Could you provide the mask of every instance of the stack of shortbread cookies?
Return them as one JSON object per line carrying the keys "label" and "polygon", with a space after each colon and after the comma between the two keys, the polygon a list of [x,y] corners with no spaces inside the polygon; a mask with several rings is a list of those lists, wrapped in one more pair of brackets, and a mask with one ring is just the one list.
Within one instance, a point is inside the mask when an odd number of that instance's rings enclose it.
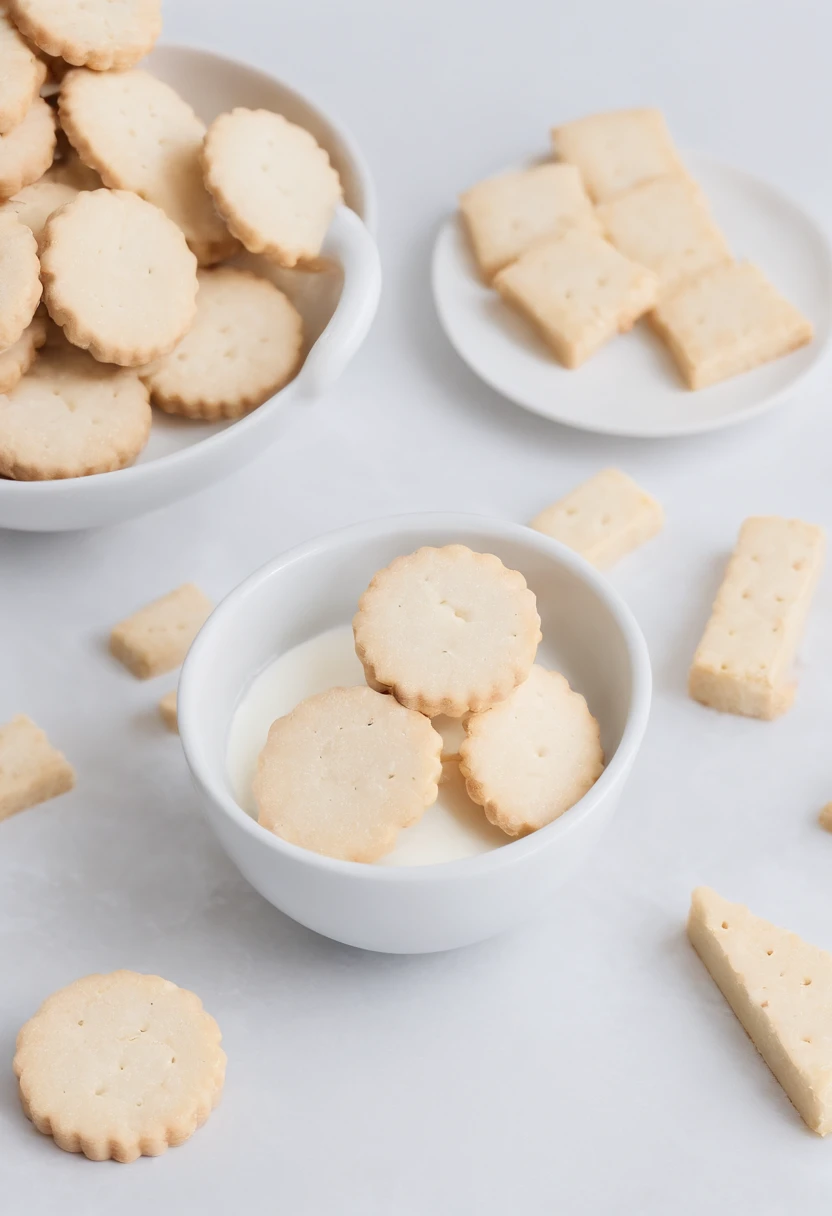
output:
{"label": "stack of shortbread cookies", "polygon": [[812,340],[812,324],[774,289],[756,265],[735,261],[698,184],[688,175],[659,110],[622,110],[576,120],[553,129],[555,161],[483,181],[460,196],[460,208],[482,276],[536,327],[563,366],[577,368],[615,334],[628,330],[644,315],[673,355],[688,388],[700,389],[790,352]]}
{"label": "stack of shortbread cookies", "polygon": [[312,136],[273,112],[236,109],[206,126],[172,87],[134,65],[152,47],[161,29],[160,0],[10,0],[0,16],[0,476],[22,480],[64,478],[110,471],[132,464],[149,440],[153,404],[166,412],[201,420],[234,419],[261,404],[295,375],[303,357],[303,324],[294,304],[267,278],[223,262],[246,250],[285,268],[315,264],[342,190],[338,175]]}
{"label": "stack of shortbread cookies", "polygon": [[[253,784],[259,824],[286,840],[319,853],[353,861],[372,862],[392,851],[400,830],[416,822],[436,800],[446,765],[457,765],[472,802],[482,807],[488,820],[512,838],[525,835],[553,822],[588,791],[604,769],[599,727],[583,699],[561,674],[534,663],[541,634],[535,596],[520,572],[509,569],[496,557],[455,544],[440,548],[426,547],[397,559],[376,574],[360,599],[353,625],[356,653],[364,668],[368,686],[330,689],[307,699],[272,724]],[[462,721],[465,738],[451,753],[440,730],[442,718]]]}

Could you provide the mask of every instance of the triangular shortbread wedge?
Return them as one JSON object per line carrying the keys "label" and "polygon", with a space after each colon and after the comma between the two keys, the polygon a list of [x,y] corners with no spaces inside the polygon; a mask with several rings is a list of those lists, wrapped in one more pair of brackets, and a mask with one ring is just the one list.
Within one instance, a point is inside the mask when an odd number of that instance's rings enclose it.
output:
{"label": "triangular shortbread wedge", "polygon": [[832,1132],[832,955],[752,914],[745,906],[728,902],[711,889],[702,887],[693,892],[688,925],[689,939],[751,1039],[809,1127],[822,1136]]}

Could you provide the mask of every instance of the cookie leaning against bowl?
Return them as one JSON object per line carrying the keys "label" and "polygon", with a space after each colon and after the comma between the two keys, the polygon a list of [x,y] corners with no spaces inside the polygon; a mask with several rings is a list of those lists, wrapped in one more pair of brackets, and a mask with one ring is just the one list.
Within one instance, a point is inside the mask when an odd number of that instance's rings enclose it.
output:
{"label": "cookie leaning against bowl", "polygon": [[80,69],[69,72],[61,84],[59,99],[60,124],[84,163],[98,172],[106,186],[133,191],[160,208],[180,227],[201,265],[210,265],[233,255],[240,247],[218,215],[203,182],[200,155],[206,128],[193,110],[171,87],[144,70],[101,73]]}
{"label": "cookie leaning against bowl", "polygon": [[41,97],[36,97],[23,119],[4,135],[0,135],[0,199],[9,198],[26,186],[40,179],[52,163],[56,142],[55,119],[50,107]]}
{"label": "cookie leaning against bowl", "polygon": [[454,717],[485,709],[504,698],[529,675],[541,636],[535,596],[520,573],[505,567],[495,555],[474,552],[459,544],[436,548],[426,547],[397,559],[376,574],[361,597],[353,625],[356,651],[371,687],[391,692],[401,703],[431,717],[443,714]]}
{"label": "cookie leaning against bowl", "polygon": [[86,66],[99,71],[127,69],[149,52],[161,32],[161,0],[64,0],[7,0],[9,13],[20,31],[43,52],[77,66]]}
{"label": "cookie leaning against bowl", "polygon": [[18,480],[48,480],[75,477],[119,469],[131,464],[146,445],[152,423],[148,392],[135,373],[102,364],[64,342],[58,347],[46,348],[25,377],[6,396],[0,397],[0,476]]}
{"label": "cookie leaning against bowl", "polygon": [[414,824],[437,798],[441,767],[442,739],[424,716],[407,709],[393,699],[365,687],[333,688],[302,701],[291,713],[273,722],[252,783],[261,825],[287,841],[324,855],[359,862],[372,862],[391,851],[400,830]]}
{"label": "cookie leaning against bowl", "polygon": [[35,56],[5,12],[0,9],[0,134],[6,133],[23,120],[45,80],[47,71],[46,64]]}
{"label": "cookie leaning against bowl", "polygon": [[191,328],[174,350],[139,371],[157,406],[169,413],[200,419],[239,418],[281,389],[297,372],[302,356],[303,328],[301,317],[287,297],[272,282],[231,266],[200,271],[196,318]]}
{"label": "cookie leaning against bowl", "polygon": [[72,344],[88,350],[96,359],[129,367],[141,366],[172,349],[190,327],[196,313],[197,263],[181,231],[160,209],[128,191],[101,190],[82,192],[48,219],[40,244],[40,261],[46,307]]}
{"label": "cookie leaning against bowl", "polygon": [[18,1033],[14,1065],[24,1112],[42,1134],[51,1135],[59,1147],[97,1161],[113,1159],[127,1164],[142,1155],[155,1156],[186,1141],[207,1119],[221,1098],[226,1065],[219,1027],[196,995],[162,978],[124,970],[81,978],[50,996]]}
{"label": "cookie leaning against bowl", "polygon": [[218,117],[208,128],[202,151],[203,180],[218,210],[232,232],[250,252],[261,253],[285,267],[316,261],[342,192],[340,180],[326,153],[307,130],[270,111],[239,108]]}
{"label": "cookie leaning against bowl", "polygon": [[41,297],[42,291],[39,275],[40,271],[37,253],[37,243],[31,231],[13,215],[0,214],[0,350],[6,350],[18,341],[31,322]]}
{"label": "cookie leaning against bowl", "polygon": [[534,665],[528,679],[517,687],[506,699],[485,712],[470,715],[465,724],[466,737],[460,746],[460,768],[470,799],[483,807],[488,820],[511,836],[522,836],[549,824],[574,805],[589,790],[604,770],[598,723],[591,714],[583,697],[572,689],[562,674]]}

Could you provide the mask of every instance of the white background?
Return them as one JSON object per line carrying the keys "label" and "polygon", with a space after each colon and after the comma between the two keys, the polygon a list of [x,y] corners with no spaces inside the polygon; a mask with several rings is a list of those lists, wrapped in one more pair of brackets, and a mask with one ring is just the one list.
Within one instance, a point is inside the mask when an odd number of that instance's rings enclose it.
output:
{"label": "white background", "polygon": [[[432,313],[427,269],[434,232],[458,191],[492,170],[544,148],[549,124],[599,108],[660,104],[682,148],[695,146],[782,184],[822,215],[832,200],[830,156],[832,10],[818,0],[509,2],[352,0],[348,3],[167,0],[165,38],[226,51],[276,73],[331,108],[357,136],[377,174],[386,294],[369,343],[328,399],[298,413],[282,445],[208,493],[126,526],[83,535],[0,534],[0,719],[29,712],[78,767],[76,792],[0,824],[0,1208],[5,1216],[264,1212],[300,1216],[482,1216],[827,1212],[832,1191],[832,1147],[806,1131],[682,935],[690,889],[702,881],[819,944],[832,948],[832,838],[815,826],[817,808],[831,796],[832,580],[822,583],[804,646],[799,699],[789,716],[773,725],[718,716],[685,699],[685,672],[741,518],[755,512],[783,513],[830,525],[830,366],[779,411],[744,428],[693,440],[651,443],[604,440],[564,430],[509,406],[476,381],[450,350]],[[667,531],[611,574],[643,625],[655,667],[656,698],[649,736],[613,826],[585,871],[524,931],[461,953],[417,958],[378,957],[337,946],[291,923],[255,894],[221,853],[200,816],[177,742],[157,722],[154,705],[174,677],[140,685],[106,655],[110,624],[188,578],[217,598],[278,551],[341,523],[404,510],[460,508],[522,520],[606,463],[620,464],[667,505]],[[84,973],[121,967],[158,972],[198,992],[223,1029],[230,1065],[222,1106],[188,1145],[126,1168],[62,1154],[21,1117],[10,1067],[15,1032],[48,993]]]}

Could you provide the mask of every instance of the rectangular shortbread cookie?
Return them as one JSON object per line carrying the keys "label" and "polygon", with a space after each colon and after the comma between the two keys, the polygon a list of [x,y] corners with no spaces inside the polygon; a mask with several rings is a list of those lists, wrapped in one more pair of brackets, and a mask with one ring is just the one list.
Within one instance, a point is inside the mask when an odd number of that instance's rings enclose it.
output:
{"label": "rectangular shortbread cookie", "polygon": [[731,252],[723,235],[714,222],[703,197],[691,179],[679,175],[660,178],[642,184],[609,202],[599,206],[597,213],[608,238],[621,253],[655,271],[659,280],[660,294],[677,287],[703,271],[732,259]]}
{"label": "rectangular shortbread cookie", "polygon": [[630,329],[636,320],[655,305],[657,294],[657,278],[652,272],[626,258],[599,236],[573,228],[559,239],[539,243],[495,276],[494,284],[502,297],[521,311],[535,324],[562,364],[571,369],[579,366],[614,334]]}
{"label": "rectangular shortbread cookie", "polygon": [[18,715],[0,729],[0,820],[71,790],[75,784],[75,772],[65,757],[50,744],[44,732],[26,715]]}
{"label": "rectangular shortbread cookie", "polygon": [[808,1126],[820,1135],[832,1133],[832,1035],[829,1028],[832,1015],[832,955],[804,941],[799,937],[754,915],[745,906],[729,902],[707,887],[693,891],[687,929],[690,941],[751,1040]]}
{"label": "rectangular shortbread cookie", "polygon": [[160,715],[164,722],[166,727],[173,733],[178,733],[177,704],[177,690],[174,689],[167,693],[160,701],[158,706]]}
{"label": "rectangular shortbread cookie", "polygon": [[460,196],[460,207],[481,272],[486,280],[490,280],[496,272],[517,258],[539,239],[561,236],[569,227],[580,227],[596,233],[601,230],[593,206],[584,188],[579,171],[574,165],[549,163],[523,171],[507,173],[479,183]]}
{"label": "rectangular shortbread cookie", "polygon": [[782,356],[808,343],[813,335],[812,323],[779,294],[755,265],[746,263],[718,265],[663,297],[651,318],[654,327],[670,349],[688,386],[693,389],[700,389]]}
{"label": "rectangular shortbread cookie", "polygon": [[537,515],[530,526],[536,530],[552,537],[579,553],[598,568],[608,567],[659,532],[663,525],[663,509],[655,499],[644,491],[628,476],[617,468],[604,469]]}
{"label": "rectangular shortbread cookie", "polygon": [[172,670],[182,663],[193,640],[212,610],[213,605],[200,589],[192,584],[186,584],[148,605],[114,627],[110,639],[110,650],[136,677],[144,679]]}
{"label": "rectangular shortbread cookie", "polygon": [[669,174],[685,173],[684,168],[661,112],[655,109],[635,109],[603,113],[582,118],[552,129],[552,137],[557,158],[575,165],[580,169],[586,188],[595,202],[603,202],[646,181]]}
{"label": "rectangular shortbread cookie", "polygon": [[689,691],[692,698],[718,710],[769,720],[786,711],[793,703],[795,688],[790,672],[823,562],[824,534],[821,528],[799,521],[770,516],[745,520],[689,674]]}

